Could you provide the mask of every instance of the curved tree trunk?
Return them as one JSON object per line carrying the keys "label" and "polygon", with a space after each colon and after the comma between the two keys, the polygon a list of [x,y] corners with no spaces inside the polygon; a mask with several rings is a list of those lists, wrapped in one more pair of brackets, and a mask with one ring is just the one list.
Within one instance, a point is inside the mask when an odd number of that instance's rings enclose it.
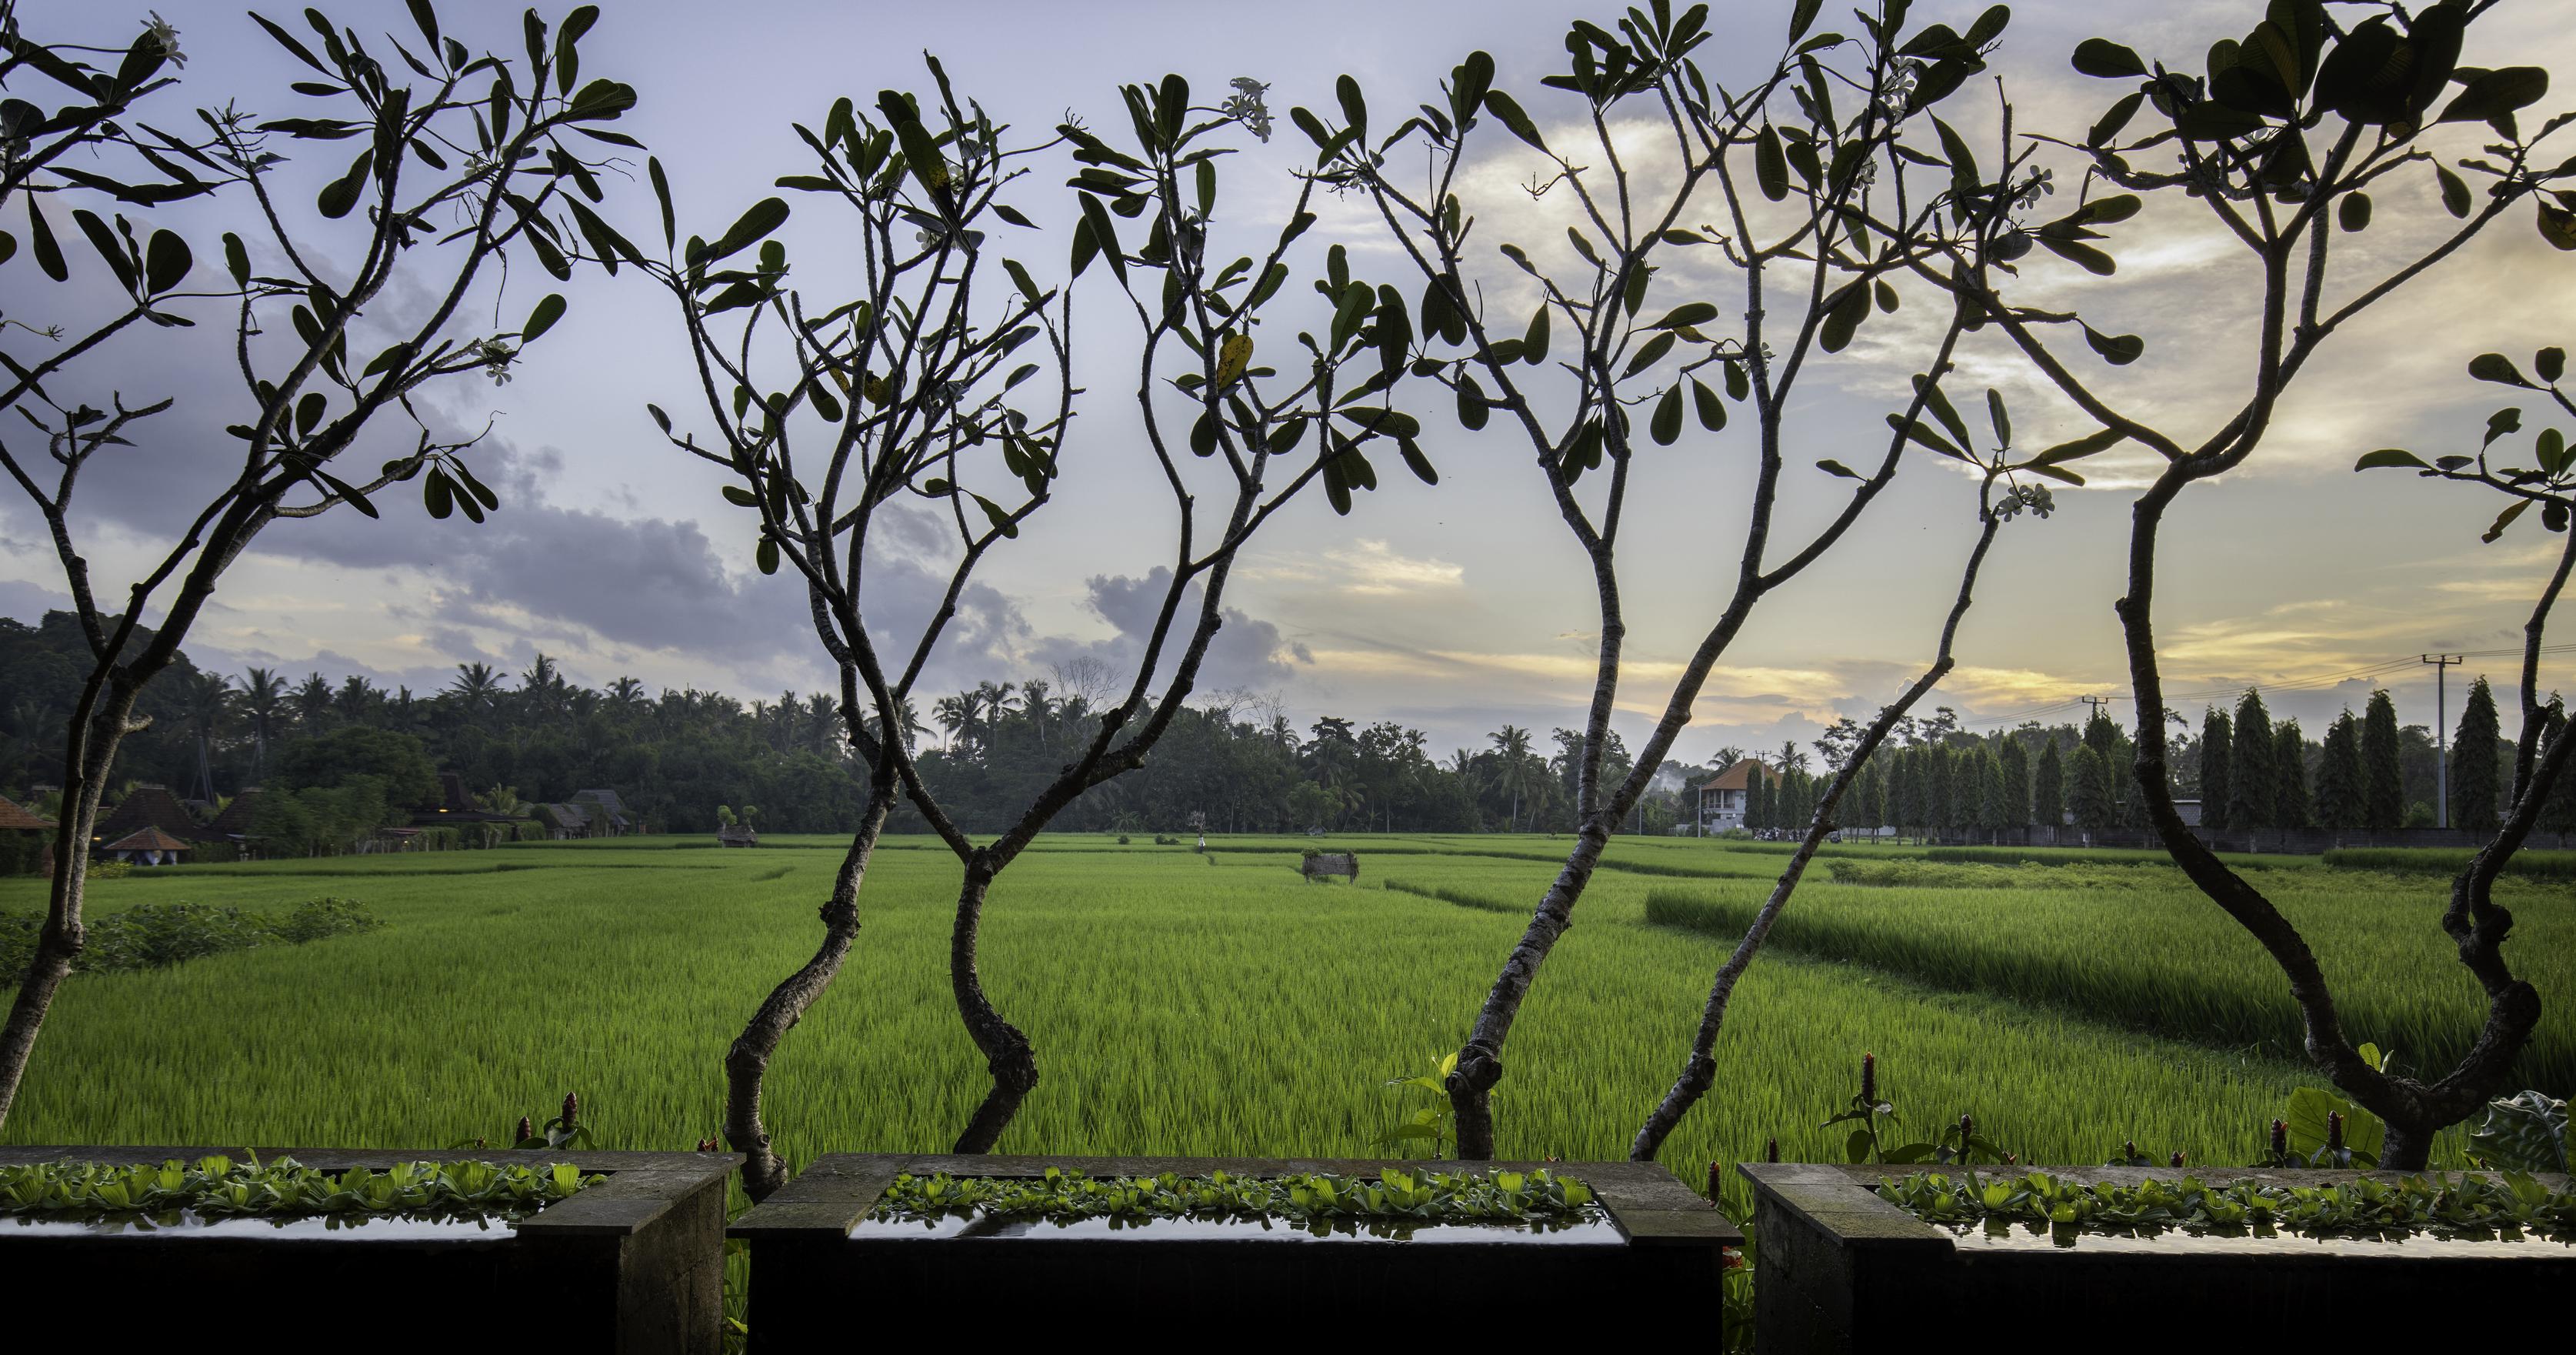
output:
{"label": "curved tree trunk", "polygon": [[1574,847],[1539,904],[1523,936],[1508,957],[1447,1082],[1455,1119],[1456,1147],[1460,1160],[1490,1160],[1496,1151],[1490,1092],[1504,1074],[1500,1054],[1521,1004],[1551,948],[1571,925],[1571,910],[1582,895],[1607,846],[1610,834],[1605,816],[1586,817]]}
{"label": "curved tree trunk", "polygon": [[1002,1017],[982,988],[977,960],[982,911],[994,873],[988,857],[980,854],[970,863],[961,890],[952,931],[950,966],[953,996],[969,1035],[986,1057],[993,1084],[956,1141],[953,1152],[988,1154],[1040,1077],[1032,1045],[1025,1034]]}
{"label": "curved tree trunk", "polygon": [[759,1201],[777,1190],[787,1179],[786,1163],[775,1152],[761,1112],[765,1074],[781,1042],[835,979],[859,932],[858,892],[893,800],[892,789],[881,781],[871,796],[836,878],[832,894],[819,914],[826,933],[814,956],[768,995],[730,1047],[725,1060],[727,1080],[726,1136],[730,1146],[746,1155],[743,1177],[746,1194]]}
{"label": "curved tree trunk", "polygon": [[134,689],[104,674],[92,677],[68,726],[64,810],[56,831],[55,857],[46,921],[5,1023],[0,1023],[0,1125],[5,1125],[50,1006],[87,942],[84,920],[85,889],[91,840],[113,760],[129,725],[136,695]]}

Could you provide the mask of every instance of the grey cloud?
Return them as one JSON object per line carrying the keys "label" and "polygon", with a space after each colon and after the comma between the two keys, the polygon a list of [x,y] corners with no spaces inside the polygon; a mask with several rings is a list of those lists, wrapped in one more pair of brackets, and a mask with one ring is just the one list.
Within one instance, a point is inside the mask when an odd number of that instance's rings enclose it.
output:
{"label": "grey cloud", "polygon": [[[1087,606],[1118,632],[1112,637],[1086,644],[1053,637],[1038,646],[1038,657],[1047,663],[1081,655],[1101,658],[1131,676],[1141,662],[1172,578],[1170,568],[1158,566],[1141,578],[1118,575],[1095,575],[1087,581]],[[1199,691],[1278,688],[1315,660],[1304,644],[1288,640],[1275,624],[1230,607],[1221,608],[1223,622],[1210,644],[1194,686]],[[1190,624],[1203,604],[1204,590],[1194,583],[1186,589],[1158,669],[1158,679],[1167,681]]]}

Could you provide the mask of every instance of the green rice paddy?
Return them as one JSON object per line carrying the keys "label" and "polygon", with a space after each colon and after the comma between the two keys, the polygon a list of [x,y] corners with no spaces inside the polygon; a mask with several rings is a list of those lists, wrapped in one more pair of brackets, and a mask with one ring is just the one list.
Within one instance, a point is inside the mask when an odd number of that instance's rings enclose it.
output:
{"label": "green rice paddy", "polygon": [[[839,843],[776,838],[749,852],[652,839],[145,872],[92,885],[95,910],[179,900],[274,911],[323,894],[358,899],[388,927],[305,946],[238,951],[152,972],[79,974],[61,995],[2,1141],[434,1147],[492,1137],[576,1089],[603,1147],[680,1149],[718,1131],[723,1049],[768,987],[810,953]],[[1361,1156],[1410,1103],[1381,1085],[1452,1050],[1562,851],[1561,838],[1212,839],[1210,853],[1093,837],[1045,839],[993,891],[983,970],[997,1004],[1036,1041],[1045,1078],[1000,1146],[1010,1152]],[[2260,953],[2169,868],[2100,859],[2081,868],[1924,862],[1904,849],[1852,847],[1819,864],[1739,993],[1719,1052],[1719,1083],[1665,1152],[1687,1179],[1706,1162],[1752,1156],[1775,1134],[1789,1157],[1839,1155],[1822,1121],[1846,1100],[1861,1052],[1879,1055],[1883,1091],[1916,1126],[1965,1113],[2035,1161],[2098,1162],[2123,1140],[2202,1161],[2249,1161],[2292,1087],[2319,1080],[2295,1058],[2295,1015]],[[1679,1067],[1713,971],[1781,860],[1748,844],[1621,839],[1518,1022],[1497,1104],[1508,1157],[1615,1158]],[[770,1078],[769,1117],[791,1162],[832,1151],[944,1150],[985,1086],[984,1068],[952,1013],[944,967],[955,862],[932,841],[889,841],[863,893],[864,928],[847,970],[785,1046]],[[2358,1038],[2435,1053],[2467,1036],[2478,1002],[2435,927],[2444,882],[2275,858],[2262,882],[2310,933]],[[2559,1095],[2575,1080],[2576,888],[2519,878],[2503,890],[2521,920],[2515,951],[2549,1004],[2528,1079]],[[1304,845],[1359,850],[1360,883],[1306,883],[1294,868]],[[1903,885],[1833,883],[1826,868],[1855,856],[1920,872]],[[0,910],[40,907],[38,883],[0,880]]]}

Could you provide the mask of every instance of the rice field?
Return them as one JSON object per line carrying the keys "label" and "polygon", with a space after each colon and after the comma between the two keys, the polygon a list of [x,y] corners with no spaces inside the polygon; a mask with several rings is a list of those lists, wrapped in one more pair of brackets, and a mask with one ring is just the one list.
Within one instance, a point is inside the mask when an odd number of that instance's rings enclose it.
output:
{"label": "rice field", "polygon": [[[491,1136],[577,1089],[604,1147],[681,1148],[717,1130],[723,1049],[768,987],[810,953],[839,843],[793,838],[738,852],[658,840],[515,846],[491,852],[180,868],[94,884],[95,909],[183,901],[276,911],[324,894],[360,900],[387,927],[304,946],[239,951],[150,972],[80,974],[66,987],[0,1142],[285,1143],[431,1148]],[[1452,1050],[1563,848],[1545,837],[1211,839],[1211,852],[1073,837],[1043,840],[993,891],[982,969],[997,1004],[1035,1039],[1045,1079],[1001,1144],[1003,1151],[1361,1155],[1410,1104],[1381,1085]],[[1739,994],[1720,1052],[1720,1083],[1666,1150],[1676,1170],[1758,1154],[1772,1135],[1792,1157],[1834,1155],[1823,1121],[1847,1097],[1860,1053],[1878,1054],[1884,1091],[1916,1125],[1967,1113],[2036,1160],[2098,1161],[2123,1140],[2204,1160],[2246,1160],[2307,1069],[2279,1053],[2287,1003],[2253,951],[2169,870],[2096,864],[2036,886],[2051,866],[1921,865],[2013,878],[1901,887],[1832,884],[1819,868]],[[1685,917],[1749,910],[1780,861],[1760,844],[1621,840],[1519,1020],[1498,1101],[1506,1155],[1614,1158],[1677,1070],[1713,969],[1732,942]],[[889,841],[863,894],[864,931],[840,982],[789,1039],[771,1074],[770,1116],[785,1154],[944,1149],[985,1086],[982,1062],[956,1023],[943,969],[956,865],[935,842]],[[2357,1031],[2405,1049],[2435,1047],[2464,1010],[2454,963],[2424,936],[2438,884],[2288,859],[2264,881],[2316,938]],[[2568,1091],[2574,892],[2560,883],[2513,881],[2523,954],[2552,1005],[2532,1068]],[[1360,884],[1304,882],[1294,867],[1308,844],[1360,851]],[[40,906],[34,881],[0,881],[0,910]],[[1911,854],[1872,846],[1836,853],[1898,863]]]}

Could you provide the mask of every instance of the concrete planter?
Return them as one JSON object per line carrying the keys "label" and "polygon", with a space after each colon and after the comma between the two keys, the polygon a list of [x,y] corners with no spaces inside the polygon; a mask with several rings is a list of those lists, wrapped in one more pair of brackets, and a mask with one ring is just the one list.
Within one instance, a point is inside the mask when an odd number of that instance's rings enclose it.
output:
{"label": "concrete planter", "polygon": [[[182,1347],[209,1340],[235,1317],[249,1322],[244,1336],[264,1349],[601,1351],[715,1355],[721,1347],[725,1183],[741,1159],[714,1153],[567,1152],[524,1157],[572,1164],[610,1178],[511,1227],[400,1237],[400,1229],[267,1229],[267,1225],[73,1234],[0,1220],[0,1268],[25,1320],[43,1322],[48,1312],[88,1330],[91,1349],[117,1347],[116,1332],[162,1308],[161,1325],[129,1331],[133,1339]],[[0,1164],[81,1161],[124,1164],[245,1154],[235,1147],[0,1147]],[[262,1148],[260,1159],[283,1155],[316,1169],[381,1168],[405,1161],[513,1161],[510,1151],[448,1152]]]}
{"label": "concrete planter", "polygon": [[1409,1330],[1455,1329],[1461,1302],[1499,1299],[1492,1325],[1515,1336],[1593,1328],[1606,1320],[1698,1324],[1712,1343],[1717,1338],[1723,1249],[1742,1237],[1708,1202],[1656,1165],[1627,1163],[1467,1163],[1474,1171],[1548,1169],[1591,1185],[1611,1219],[1579,1240],[1496,1229],[1471,1240],[1312,1239],[1293,1228],[1152,1228],[1084,1234],[1043,1224],[971,1229],[961,1237],[864,1223],[883,1190],[898,1174],[1025,1177],[1056,1167],[1097,1176],[1226,1173],[1254,1178],[1315,1171],[1369,1177],[1388,1165],[1415,1171],[1431,1164],[1377,1160],[826,1155],[727,1230],[750,1244],[753,1276],[749,1322],[755,1350],[810,1350],[847,1337],[854,1312],[881,1335],[885,1324],[973,1333],[978,1341],[1018,1335],[1142,1336],[1220,1346],[1288,1339],[1294,1330],[1341,1331],[1374,1346]]}
{"label": "concrete planter", "polygon": [[[2021,1335],[2087,1351],[2209,1349],[2316,1350],[2349,1340],[2353,1349],[2396,1349],[2390,1342],[2416,1336],[2486,1339],[2564,1321],[2565,1296],[2576,1279],[2576,1246],[2544,1241],[2506,1242],[2187,1236],[2171,1229],[2154,1238],[2081,1234],[2067,1247],[2016,1226],[2007,1240],[1953,1236],[1878,1198],[1871,1187],[1914,1168],[1794,1164],[1742,1165],[1756,1193],[1756,1339],[1758,1351],[1844,1352],[1918,1342],[1934,1324],[1960,1323],[1956,1331]],[[2372,1172],[2189,1168],[2211,1184],[2262,1181],[2291,1185],[2335,1185]],[[2173,1169],[2097,1167],[1978,1168],[1980,1174],[2037,1170],[2090,1183],[2175,1179]]]}

